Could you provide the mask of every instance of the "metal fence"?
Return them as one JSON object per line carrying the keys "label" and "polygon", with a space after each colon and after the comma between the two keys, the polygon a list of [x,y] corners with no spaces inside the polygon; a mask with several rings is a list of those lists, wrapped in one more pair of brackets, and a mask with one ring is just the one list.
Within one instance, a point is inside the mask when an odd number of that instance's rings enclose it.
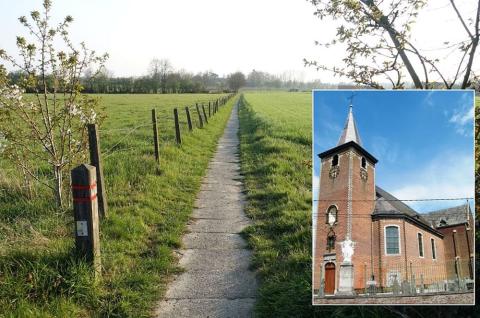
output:
{"label": "metal fence", "polygon": [[386,264],[380,267],[373,268],[373,275],[370,279],[365,281],[365,289],[357,291],[357,294],[374,295],[380,293],[398,295],[411,295],[427,293],[450,292],[456,292],[473,290],[474,286],[473,273],[471,260],[462,260],[459,259],[450,261],[425,263],[401,262]]}
{"label": "metal fence", "polygon": [[[446,293],[469,292],[474,290],[473,264],[473,260],[457,259],[443,262],[438,261],[410,262],[399,261],[395,262],[385,263],[373,267],[366,264],[356,269],[355,274],[361,276],[363,281],[360,288],[356,287],[354,295],[366,297],[385,296],[407,296],[436,293]],[[325,282],[322,278],[319,292],[317,296],[324,297]]]}

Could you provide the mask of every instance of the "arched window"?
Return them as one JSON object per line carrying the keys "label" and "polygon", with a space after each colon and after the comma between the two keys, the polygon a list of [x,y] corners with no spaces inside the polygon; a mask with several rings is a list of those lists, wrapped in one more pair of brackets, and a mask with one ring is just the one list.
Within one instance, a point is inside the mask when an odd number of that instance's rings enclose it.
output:
{"label": "arched window", "polygon": [[331,226],[332,226],[337,223],[338,210],[336,206],[335,205],[331,205],[327,210],[326,215],[326,224],[328,224]]}
{"label": "arched window", "polygon": [[385,254],[388,255],[399,255],[400,253],[400,235],[399,226],[395,225],[385,226]]}
{"label": "arched window", "polygon": [[421,233],[417,233],[418,244],[419,256],[420,257],[424,257],[423,239],[423,234]]}
{"label": "arched window", "polygon": [[366,161],[365,157],[362,157],[361,160],[361,167],[365,169],[366,169]]}
{"label": "arched window", "polygon": [[334,155],[332,161],[332,167],[338,166],[338,162],[339,158],[338,155]]}

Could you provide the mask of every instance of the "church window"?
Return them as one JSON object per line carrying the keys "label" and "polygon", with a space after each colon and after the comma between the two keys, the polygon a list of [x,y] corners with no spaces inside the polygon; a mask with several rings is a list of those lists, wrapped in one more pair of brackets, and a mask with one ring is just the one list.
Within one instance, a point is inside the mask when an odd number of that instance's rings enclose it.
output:
{"label": "church window", "polygon": [[423,237],[422,233],[417,233],[418,241],[419,257],[424,257],[423,239]]}
{"label": "church window", "polygon": [[431,243],[432,253],[432,259],[435,260],[436,260],[436,248],[435,241],[432,237],[431,239]]}
{"label": "church window", "polygon": [[338,162],[339,158],[338,155],[334,155],[333,159],[332,160],[332,165],[333,167],[338,166]]}
{"label": "church window", "polygon": [[395,225],[390,225],[392,226],[386,226],[385,229],[385,251],[387,255],[396,255],[400,254],[400,246],[399,231],[399,227]]}
{"label": "church window", "polygon": [[365,169],[366,169],[366,161],[365,157],[362,157],[361,160],[361,167]]}

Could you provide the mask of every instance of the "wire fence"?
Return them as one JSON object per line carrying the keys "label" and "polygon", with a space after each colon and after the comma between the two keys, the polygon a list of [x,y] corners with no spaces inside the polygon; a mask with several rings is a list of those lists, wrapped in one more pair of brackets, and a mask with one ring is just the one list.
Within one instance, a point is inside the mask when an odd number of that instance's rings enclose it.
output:
{"label": "wire fence", "polygon": [[[213,117],[235,94],[228,94],[212,100],[198,100],[195,104],[177,108],[178,114],[178,119],[176,123],[173,108],[160,107],[156,117],[157,130],[160,131],[160,143],[170,143],[175,141],[176,137],[175,124],[178,124],[179,129],[178,133],[183,135],[194,129],[202,128],[207,124],[209,119]],[[99,139],[94,143],[105,145],[105,149],[98,155],[103,159],[107,159],[116,154],[132,152],[142,147],[137,140],[146,141],[152,145],[153,135],[153,120],[138,123],[132,127],[108,128],[100,128],[96,127],[97,136],[94,136]],[[0,171],[0,192],[7,193],[27,190],[31,191],[35,189],[37,183],[43,185],[54,182],[56,178],[43,178],[40,174],[39,178],[42,182],[36,182],[33,179],[31,184],[23,184],[22,180],[18,178],[21,173],[20,168],[2,168]],[[89,142],[90,153],[94,151],[100,152],[100,147],[97,149],[92,149],[92,144],[90,139]],[[189,111],[191,130],[189,128],[187,112]],[[8,187],[2,187],[2,178],[6,185],[8,179]],[[143,138],[132,138],[132,135],[136,137],[140,136]],[[199,121],[203,121],[201,125]],[[146,130],[147,126],[150,130]]]}
{"label": "wire fence", "polygon": [[[228,100],[232,98],[235,94],[230,94],[214,100],[197,102],[193,105],[169,109],[164,109],[156,110],[156,122],[157,128],[160,132],[160,138],[162,142],[168,142],[181,140],[181,136],[194,129],[198,129],[203,128],[205,124],[208,124],[208,120],[218,112],[220,107],[226,104]],[[103,151],[102,157],[107,158],[117,152],[123,152],[128,150],[120,146],[128,142],[131,136],[140,132],[143,136],[149,134],[142,128],[154,126],[152,121],[145,122],[133,127],[124,128],[98,129],[100,135],[112,139],[117,135],[122,134],[121,138],[112,145],[109,145],[107,149]],[[178,115],[178,119],[175,118],[174,113],[176,108]],[[178,124],[178,131],[175,129]]]}

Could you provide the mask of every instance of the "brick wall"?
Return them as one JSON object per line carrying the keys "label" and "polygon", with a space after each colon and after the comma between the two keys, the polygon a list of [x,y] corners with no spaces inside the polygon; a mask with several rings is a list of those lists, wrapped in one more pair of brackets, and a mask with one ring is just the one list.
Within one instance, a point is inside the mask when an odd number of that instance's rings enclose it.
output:
{"label": "brick wall", "polygon": [[[315,243],[313,277],[313,288],[315,293],[319,289],[326,257],[336,265],[335,289],[338,290],[340,264],[343,260],[340,244],[346,237],[347,225],[347,207],[349,176],[349,152],[353,153],[352,168],[352,239],[356,244],[352,261],[354,265],[354,288],[360,290],[364,288],[367,280],[371,280],[373,274],[376,282],[382,286],[387,285],[387,274],[395,269],[399,274],[399,281],[407,277],[411,280],[413,272],[418,286],[421,275],[425,284],[448,278],[453,267],[444,265],[453,259],[453,230],[456,230],[457,252],[462,259],[468,260],[468,252],[465,226],[446,228],[441,232],[445,235],[445,241],[442,237],[420,227],[411,221],[399,218],[383,219],[372,221],[371,214],[374,209],[375,201],[375,166],[367,160],[367,180],[361,177],[361,161],[362,155],[353,148],[349,148],[339,153],[338,174],[335,179],[329,176],[333,155],[322,159],[321,164],[319,197],[317,215],[317,225]],[[386,255],[385,246],[384,229],[386,225],[398,225],[400,232],[400,255]],[[327,249],[327,236],[331,227],[326,223],[326,212],[331,205],[335,205],[338,210],[337,224],[333,227],[336,237],[335,248],[330,253]],[[418,233],[422,233],[423,241],[423,257],[419,256]],[[433,259],[431,243],[432,237],[435,241],[436,253],[436,259]],[[471,250],[473,250],[473,234],[469,233]],[[464,262],[466,267],[462,267],[461,271],[468,272],[468,263]]]}
{"label": "brick wall", "polygon": [[[443,241],[441,237],[423,229],[405,219],[381,219],[374,221],[374,227],[376,232],[375,237],[377,240],[375,245],[374,270],[377,283],[384,287],[387,285],[387,278],[389,273],[398,272],[400,281],[407,278],[412,279],[412,272],[414,273],[417,284],[420,283],[421,275],[425,284],[432,283],[446,278],[445,251]],[[400,255],[387,255],[385,249],[385,227],[390,225],[398,226],[400,237]],[[423,258],[419,254],[418,233],[422,234],[423,240]],[[431,239],[435,241],[436,255],[436,259],[433,259],[433,255],[431,245]]]}
{"label": "brick wall", "polygon": [[[465,224],[454,226],[437,229],[444,235],[445,257],[448,262],[455,262],[455,251],[453,241],[453,237],[455,232],[455,240],[456,254],[458,257],[459,276],[464,277],[471,277],[472,272],[469,257],[473,255],[473,243],[474,245],[472,226],[469,227]],[[456,275],[454,267],[449,267],[449,274],[451,276]],[[470,254],[468,253],[470,248]]]}
{"label": "brick wall", "polygon": [[[319,288],[322,275],[322,268],[324,264],[324,255],[329,253],[327,249],[327,236],[330,228],[326,221],[326,213],[331,204],[338,207],[338,223],[333,227],[336,237],[335,249],[330,253],[334,254],[337,275],[335,282],[338,289],[338,278],[339,267],[343,259],[341,251],[340,242],[345,240],[347,228],[347,206],[349,175],[349,151],[353,151],[352,172],[352,240],[356,242],[355,251],[351,262],[359,265],[354,267],[355,288],[361,288],[365,281],[365,264],[370,264],[371,258],[371,214],[374,208],[375,190],[375,176],[374,165],[367,160],[367,180],[363,180],[360,175],[362,156],[352,148],[339,153],[339,171],[336,178],[330,178],[329,173],[333,156],[323,158],[320,176],[320,188],[317,217],[316,246],[314,264],[313,282],[314,290]],[[369,201],[357,201],[365,199]]]}

